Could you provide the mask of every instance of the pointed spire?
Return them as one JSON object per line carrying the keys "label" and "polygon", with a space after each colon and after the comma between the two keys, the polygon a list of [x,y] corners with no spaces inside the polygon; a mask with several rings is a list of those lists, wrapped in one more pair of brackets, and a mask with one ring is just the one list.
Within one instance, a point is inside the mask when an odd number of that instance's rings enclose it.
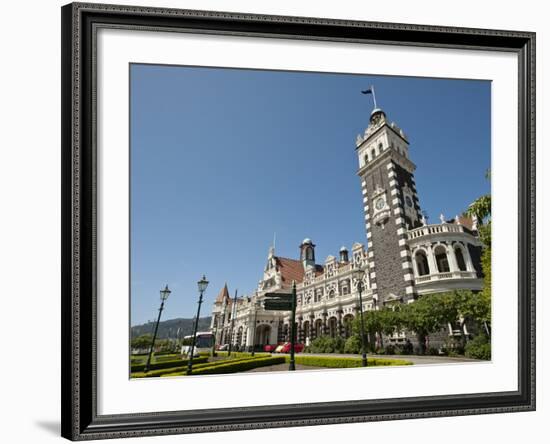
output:
{"label": "pointed spire", "polygon": [[275,247],[276,237],[276,233],[274,232],[272,245],[270,246],[269,251],[269,255],[268,255],[270,258],[274,256],[275,256]]}
{"label": "pointed spire", "polygon": [[224,286],[219,293],[216,299],[215,303],[223,303],[228,300],[230,299],[228,290],[227,283],[225,283]]}

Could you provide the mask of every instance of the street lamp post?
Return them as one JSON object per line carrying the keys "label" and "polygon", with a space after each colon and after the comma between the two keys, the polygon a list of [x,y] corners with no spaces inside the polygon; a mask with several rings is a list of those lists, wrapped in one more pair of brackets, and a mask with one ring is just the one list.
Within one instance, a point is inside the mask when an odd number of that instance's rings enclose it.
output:
{"label": "street lamp post", "polygon": [[256,333],[257,313],[260,305],[258,300],[257,300],[253,303],[254,315],[253,325],[252,334],[252,345],[251,356],[255,356],[255,337]]}
{"label": "street lamp post", "polygon": [[291,310],[290,325],[291,328],[290,333],[290,343],[291,341],[290,350],[290,354],[289,371],[295,371],[295,353],[296,331],[295,325],[296,303],[296,281],[292,281],[292,288]]}
{"label": "street lamp post", "polygon": [[198,326],[198,322],[200,314],[200,310],[203,299],[203,294],[207,287],[209,282],[206,279],[205,275],[203,275],[202,279],[198,281],[197,285],[198,285],[199,296],[198,307],[194,325],[192,341],[190,352],[188,356],[188,364],[187,375],[192,375],[192,363],[194,355],[194,351],[195,347],[197,330]]}
{"label": "street lamp post", "polygon": [[152,342],[149,353],[146,365],[145,366],[144,371],[146,374],[149,370],[151,362],[151,359],[158,330],[158,328],[165,301],[169,296],[171,292],[167,284],[164,289],[160,291],[161,304],[159,310],[159,312],[157,320],[154,331]]}
{"label": "street lamp post", "polygon": [[229,338],[228,357],[232,356],[231,355],[232,349],[233,336],[233,333],[235,317],[237,313],[237,306],[236,308],[238,291],[236,288],[231,311],[231,318],[230,329]]}
{"label": "street lamp post", "polygon": [[361,336],[362,358],[362,366],[365,367],[367,366],[367,360],[365,342],[365,337],[364,320],[362,298],[362,291],[363,289],[362,280],[364,276],[364,270],[358,269],[353,272],[354,277],[357,281],[357,288],[359,295],[359,307],[361,326]]}
{"label": "street lamp post", "polygon": [[213,327],[212,344],[212,357],[216,357],[216,340],[217,330],[217,326],[215,326]]}

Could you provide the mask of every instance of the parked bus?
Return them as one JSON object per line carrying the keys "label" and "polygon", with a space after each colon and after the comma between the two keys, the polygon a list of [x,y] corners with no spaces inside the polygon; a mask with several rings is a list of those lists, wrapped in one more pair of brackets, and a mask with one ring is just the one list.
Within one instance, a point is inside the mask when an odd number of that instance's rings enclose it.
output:
{"label": "parked bus", "polygon": [[[193,355],[197,356],[201,353],[210,353],[212,349],[214,339],[214,335],[210,332],[197,332],[196,337],[195,345],[195,349]],[[185,342],[190,344],[182,346],[181,353],[188,355],[190,351],[193,335],[189,335],[184,337]]]}

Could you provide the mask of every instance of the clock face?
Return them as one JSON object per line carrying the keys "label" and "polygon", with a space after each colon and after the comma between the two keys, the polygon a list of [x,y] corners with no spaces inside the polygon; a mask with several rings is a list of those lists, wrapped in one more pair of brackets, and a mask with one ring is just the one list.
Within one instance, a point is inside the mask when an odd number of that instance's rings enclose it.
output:
{"label": "clock face", "polygon": [[405,203],[406,201],[407,206],[412,207],[413,205],[412,198],[411,200],[410,196],[406,196],[405,199]]}
{"label": "clock face", "polygon": [[385,204],[385,199],[381,197],[382,198],[378,198],[375,203],[375,208],[378,210],[380,210],[384,208]]}

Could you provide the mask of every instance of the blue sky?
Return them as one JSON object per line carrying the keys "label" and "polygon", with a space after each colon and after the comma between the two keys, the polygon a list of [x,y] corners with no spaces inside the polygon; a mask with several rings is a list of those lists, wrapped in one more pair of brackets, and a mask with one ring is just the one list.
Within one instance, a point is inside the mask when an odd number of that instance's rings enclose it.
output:
{"label": "blue sky", "polygon": [[297,259],[299,243],[307,236],[316,243],[316,259],[319,264],[345,244],[349,249],[354,242],[366,243],[355,144],[356,135],[365,130],[372,107],[372,98],[359,92],[374,84],[379,107],[406,132],[410,142],[410,159],[418,166],[415,175],[421,207],[428,213],[429,222],[437,223],[441,212],[449,218],[463,211],[475,198],[491,189],[483,174],[490,166],[490,81],[481,81],[185,67],[131,64],[131,324],[136,325],[156,318],[159,302],[159,290],[167,283],[172,291],[162,318],[191,317],[196,313],[198,296],[196,283],[204,273],[210,281],[200,315],[209,315],[215,297],[226,281],[232,295],[237,288],[240,295],[252,292],[261,278],[268,251],[276,232],[276,254]]}

